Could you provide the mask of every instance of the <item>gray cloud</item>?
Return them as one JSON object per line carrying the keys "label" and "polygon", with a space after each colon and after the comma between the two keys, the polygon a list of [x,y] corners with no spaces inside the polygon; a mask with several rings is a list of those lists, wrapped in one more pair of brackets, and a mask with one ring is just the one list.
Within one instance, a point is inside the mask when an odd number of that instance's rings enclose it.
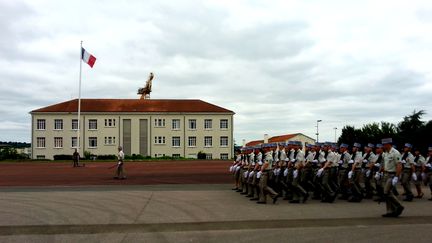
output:
{"label": "gray cloud", "polygon": [[[323,140],[334,140],[334,127],[342,128],[346,124],[361,126],[366,123],[385,120],[395,123],[415,109],[430,109],[432,103],[429,98],[432,89],[430,67],[432,55],[429,12],[432,4],[410,2],[410,9],[402,4],[394,4],[391,12],[383,5],[366,1],[360,4],[337,4],[315,0],[313,8],[305,2],[268,4],[264,2],[235,3],[219,1],[182,1],[173,3],[157,1],[130,1],[126,3],[115,1],[77,1],[65,2],[1,1],[0,30],[2,34],[0,41],[0,140],[30,141],[30,110],[77,97],[78,89],[79,41],[84,40],[84,47],[98,58],[94,68],[83,65],[83,97],[114,98],[137,98],[136,89],[144,84],[149,72],[155,72],[153,98],[200,98],[235,111],[235,137],[238,144],[243,139],[261,139],[264,132],[272,135],[300,132],[315,138],[316,120],[321,118],[320,133]],[[377,11],[369,11],[372,5]],[[426,119],[432,118],[428,112]]]}

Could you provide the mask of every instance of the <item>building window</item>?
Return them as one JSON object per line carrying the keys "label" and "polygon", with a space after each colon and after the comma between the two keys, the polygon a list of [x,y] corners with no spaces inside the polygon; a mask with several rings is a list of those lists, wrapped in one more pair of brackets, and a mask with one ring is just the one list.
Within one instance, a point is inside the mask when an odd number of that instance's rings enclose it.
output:
{"label": "building window", "polygon": [[180,158],[180,154],[172,154],[172,158]]}
{"label": "building window", "polygon": [[72,137],[71,140],[71,147],[74,148],[78,148],[77,139],[77,137]]}
{"label": "building window", "polygon": [[89,137],[89,148],[97,148],[97,137]]}
{"label": "building window", "polygon": [[180,137],[172,137],[172,147],[180,147]]}
{"label": "building window", "polygon": [[115,143],[115,137],[105,137],[105,145],[114,145]]}
{"label": "building window", "polygon": [[228,119],[221,119],[220,122],[220,128],[223,129],[228,129]]}
{"label": "building window", "polygon": [[188,137],[188,146],[191,147],[196,147],[196,137],[194,136],[190,137]]}
{"label": "building window", "polygon": [[212,137],[210,136],[205,136],[204,139],[204,146],[207,147],[212,147]]}
{"label": "building window", "polygon": [[37,154],[36,159],[45,159],[45,155],[38,155]]}
{"label": "building window", "polygon": [[212,129],[212,119],[205,119],[204,122],[204,128],[207,129]]}
{"label": "building window", "polygon": [[116,119],[105,119],[105,127],[115,127],[115,123]]}
{"label": "building window", "polygon": [[54,148],[63,148],[63,138],[61,137],[54,137]]}
{"label": "building window", "polygon": [[45,148],[46,144],[45,141],[45,137],[37,137],[36,143],[36,147],[39,148]]}
{"label": "building window", "polygon": [[212,158],[212,154],[211,153],[207,153],[206,156],[206,160],[211,160]]}
{"label": "building window", "polygon": [[57,130],[63,130],[63,120],[61,119],[55,119],[54,122],[54,129]]}
{"label": "building window", "polygon": [[194,130],[196,130],[197,126],[196,119],[189,119],[188,123],[189,121],[189,129]]}
{"label": "building window", "polygon": [[97,119],[89,119],[89,130],[97,130]]}
{"label": "building window", "polygon": [[180,130],[180,119],[173,119],[172,122],[172,130]]}
{"label": "building window", "polygon": [[72,130],[78,130],[78,119],[72,119]]}
{"label": "building window", "polygon": [[45,130],[46,128],[46,120],[44,119],[37,119],[37,130]]}
{"label": "building window", "polygon": [[221,154],[220,155],[220,159],[223,160],[228,160],[229,158],[228,159],[228,154],[227,153],[223,153]]}
{"label": "building window", "polygon": [[154,126],[157,127],[165,127],[165,119],[155,119],[155,121]]}
{"label": "building window", "polygon": [[165,144],[165,136],[155,136],[155,144]]}
{"label": "building window", "polygon": [[224,136],[220,137],[220,146],[223,147],[227,147],[228,145],[228,138],[227,136]]}

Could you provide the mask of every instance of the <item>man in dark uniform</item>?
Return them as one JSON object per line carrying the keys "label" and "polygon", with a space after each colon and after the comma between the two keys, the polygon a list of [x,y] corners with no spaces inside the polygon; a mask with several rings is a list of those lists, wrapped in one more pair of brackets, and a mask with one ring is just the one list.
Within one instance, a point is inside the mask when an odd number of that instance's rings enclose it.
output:
{"label": "man in dark uniform", "polygon": [[72,156],[73,158],[73,167],[79,167],[79,152],[78,154],[77,150],[76,148]]}

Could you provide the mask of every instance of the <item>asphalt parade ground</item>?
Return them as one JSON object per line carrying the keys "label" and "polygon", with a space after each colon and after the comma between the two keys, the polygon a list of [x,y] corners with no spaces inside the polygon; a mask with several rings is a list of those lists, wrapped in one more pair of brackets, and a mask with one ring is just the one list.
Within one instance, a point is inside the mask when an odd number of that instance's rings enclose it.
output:
{"label": "asphalt parade ground", "polygon": [[[0,186],[0,242],[319,242],[430,242],[432,238],[432,202],[427,200],[429,196],[409,202],[404,202],[405,210],[400,218],[382,218],[381,214],[385,213],[385,205],[364,199],[361,203],[352,203],[338,200],[332,204],[311,200],[303,204],[294,205],[282,200],[275,204],[259,205],[231,190],[232,185],[225,183],[215,183],[212,179],[210,183],[201,182],[177,184],[169,183],[150,183],[146,185],[121,184],[115,185],[60,185],[26,186]],[[224,171],[219,171],[223,178],[227,172],[224,162]],[[429,188],[423,187],[425,194],[429,195]],[[0,182],[4,184],[2,176]]]}

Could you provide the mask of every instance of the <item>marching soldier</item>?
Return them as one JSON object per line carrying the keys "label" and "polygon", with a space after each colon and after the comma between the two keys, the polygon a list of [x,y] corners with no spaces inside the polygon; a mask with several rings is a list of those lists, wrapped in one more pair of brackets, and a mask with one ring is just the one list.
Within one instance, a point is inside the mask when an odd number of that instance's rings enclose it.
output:
{"label": "marching soldier", "polygon": [[271,149],[266,148],[265,152],[265,161],[262,167],[260,172],[262,173],[260,177],[259,188],[260,186],[260,192],[258,204],[266,204],[266,200],[267,194],[270,194],[270,196],[273,200],[273,204],[275,204],[278,198],[278,195],[268,184],[269,175],[272,170],[273,164],[273,158]]}
{"label": "marching soldier", "polygon": [[[263,165],[262,158],[262,153],[260,149],[260,147],[256,147],[257,150],[255,158],[255,163],[254,172],[251,185],[252,189],[250,193],[251,197],[250,201],[258,201],[260,196],[260,189],[259,185],[261,177],[262,172],[261,171],[261,166]],[[256,192],[256,197],[255,195]]]}
{"label": "marching soldier", "polygon": [[284,180],[285,184],[284,185],[286,189],[286,195],[284,199],[285,200],[293,200],[294,193],[294,189],[292,184],[293,180],[293,171],[294,171],[292,162],[290,162],[294,159],[295,155],[295,152],[294,145],[293,141],[288,141],[287,146],[287,152],[286,167],[284,171]]}
{"label": "marching soldier", "polygon": [[377,194],[378,198],[373,201],[381,202],[384,201],[384,185],[383,174],[384,170],[383,157],[383,146],[382,144],[378,144],[377,143],[375,152],[376,154],[374,164],[372,168],[373,168],[375,184]]}
{"label": "marching soldier", "polygon": [[362,160],[363,159],[362,152],[358,150],[361,148],[361,144],[355,142],[353,147],[351,159],[348,164],[352,164],[352,166],[351,170],[348,174],[348,178],[350,182],[350,186],[352,193],[351,198],[347,201],[352,202],[359,202],[363,199],[363,195],[362,190],[360,183],[361,178]]}
{"label": "marching soldier", "polygon": [[349,194],[349,187],[348,172],[350,171],[349,164],[350,159],[351,161],[351,156],[348,151],[348,145],[344,143],[340,145],[340,151],[341,155],[339,159],[339,165],[338,182],[340,190],[341,196],[339,199],[344,200],[348,200],[350,195]]}
{"label": "marching soldier", "polygon": [[424,165],[423,170],[425,174],[426,180],[424,180],[428,183],[430,190],[431,194],[431,198],[427,199],[430,201],[432,201],[432,147],[429,147],[428,150],[428,156]]}
{"label": "marching soldier", "polygon": [[384,168],[384,197],[385,197],[387,213],[382,215],[384,217],[397,217],[403,212],[404,208],[400,203],[397,198],[393,193],[392,189],[396,186],[402,171],[401,156],[397,150],[392,147],[392,141],[391,137],[386,139],[382,139],[382,143],[384,147],[385,151],[383,156]]}
{"label": "marching soldier", "polygon": [[248,172],[249,170],[247,181],[246,179],[247,191],[248,192],[246,196],[246,197],[251,198],[253,198],[254,194],[254,190],[255,191],[252,184],[256,171],[255,170],[255,154],[253,148],[250,153],[248,155],[249,167]]}
{"label": "marching soldier", "polygon": [[305,158],[304,154],[302,150],[302,144],[300,141],[296,141],[294,145],[295,153],[295,154],[294,158],[290,161],[293,165],[294,169],[293,174],[293,181],[292,185],[294,190],[293,200],[290,201],[290,203],[298,203],[300,202],[299,198],[302,197],[302,202],[305,203],[309,197],[309,195],[306,190],[302,187],[301,182],[301,177],[302,169],[304,165]]}
{"label": "marching soldier", "polygon": [[403,168],[402,176],[401,179],[401,183],[404,189],[405,195],[405,199],[404,197],[403,201],[412,201],[414,196],[413,195],[411,188],[411,179],[416,182],[417,178],[415,172],[415,166],[414,157],[411,152],[412,145],[408,143],[406,143],[404,147],[404,152],[402,155],[401,161]]}
{"label": "marching soldier", "polygon": [[306,147],[305,156],[305,164],[302,171],[301,176],[301,183],[303,187],[307,192],[312,191],[314,190],[314,186],[313,179],[314,176],[313,171],[313,167],[312,162],[315,156],[315,152],[312,145],[307,143]]}
{"label": "marching soldier", "polygon": [[370,143],[368,143],[368,144],[365,148],[365,154],[363,155],[363,159],[362,168],[364,171],[363,177],[364,179],[364,188],[366,193],[365,198],[368,199],[374,198],[373,197],[375,189],[375,185],[373,182],[373,170],[375,158],[375,155],[372,150],[374,149],[375,145]]}
{"label": "marching soldier", "polygon": [[238,182],[238,178],[236,178],[237,166],[239,166],[243,158],[243,157],[242,153],[236,152],[236,157],[235,161],[234,161],[232,166],[230,167],[230,171],[233,175],[234,182],[235,186],[232,190],[233,190],[237,191],[239,187]]}
{"label": "marching soldier", "polygon": [[324,148],[324,155],[321,159],[320,164],[321,162],[321,169],[319,169],[317,173],[317,177],[322,177],[321,181],[322,195],[321,202],[327,202],[331,203],[335,201],[336,195],[335,188],[332,184],[331,177],[331,169],[336,161],[335,161],[337,158],[335,154],[331,149],[331,143],[325,143]]}
{"label": "marching soldier", "polygon": [[414,154],[415,173],[417,178],[416,182],[415,180],[414,183],[416,188],[417,194],[417,195],[415,198],[421,199],[424,195],[421,188],[422,181],[425,181],[425,174],[421,172],[423,172],[423,168],[426,161],[424,157],[421,154],[419,149],[415,149]]}
{"label": "marching soldier", "polygon": [[314,185],[315,191],[314,189],[313,199],[321,200],[321,195],[323,192],[322,188],[321,183],[322,180],[321,175],[318,175],[318,171],[322,168],[321,167],[320,161],[326,160],[324,158],[324,153],[321,149],[322,145],[321,143],[316,143],[314,147],[315,153],[315,155],[312,161],[312,165],[314,177]]}

